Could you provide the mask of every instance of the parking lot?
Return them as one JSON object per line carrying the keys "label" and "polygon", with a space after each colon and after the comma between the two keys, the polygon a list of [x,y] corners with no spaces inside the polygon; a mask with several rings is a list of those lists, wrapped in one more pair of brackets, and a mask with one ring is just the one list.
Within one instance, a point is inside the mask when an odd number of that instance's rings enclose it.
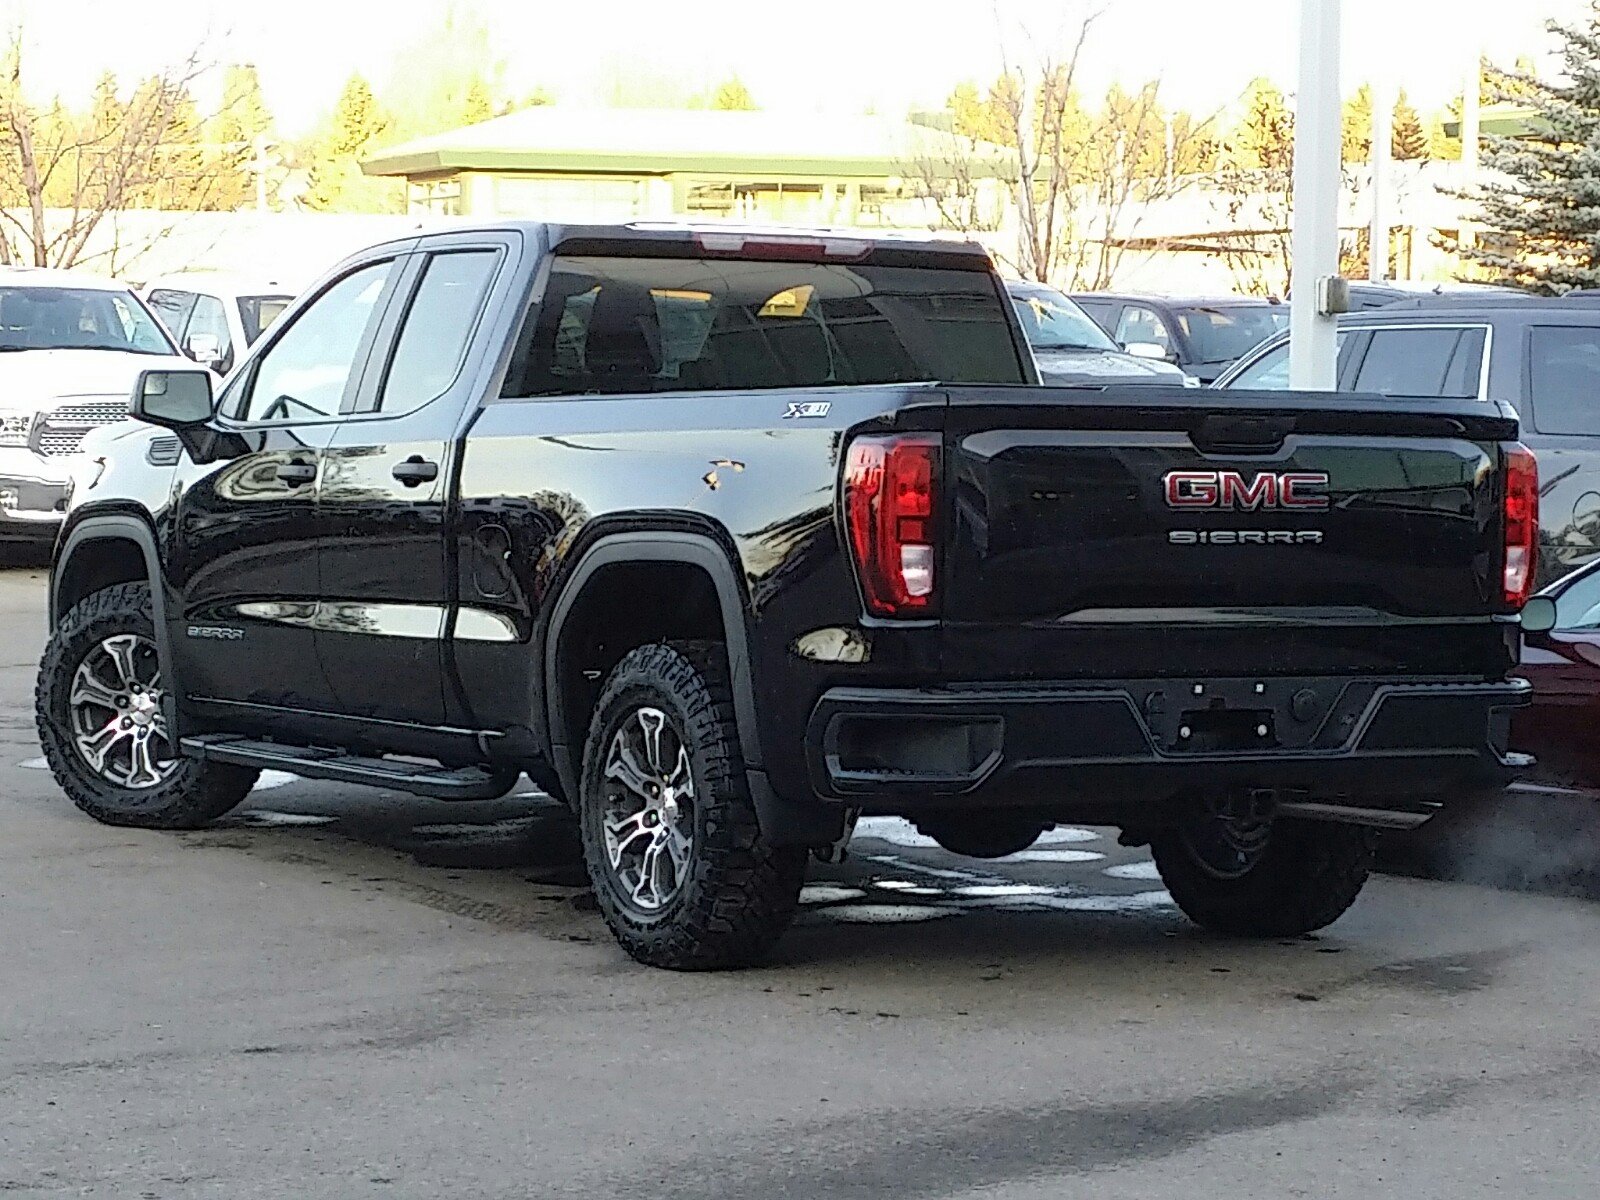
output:
{"label": "parking lot", "polygon": [[676,975],[634,966],[607,936],[548,804],[532,791],[495,803],[451,806],[269,775],[244,809],[203,833],[164,834],[103,828],[75,812],[41,768],[32,728],[33,673],[44,631],[42,568],[0,571],[0,613],[10,631],[0,669],[0,962],[0,1191],[8,1195],[626,1197],[1140,1197],[1213,1195],[1576,1196],[1592,1187],[1594,1110],[1600,1092],[1600,910],[1581,885],[1528,890],[1392,876],[1376,879],[1351,914],[1317,938],[1244,944],[1200,934],[1173,910],[1143,851],[1118,848],[1112,831],[1058,829],[1028,853],[998,864],[950,857],[898,822],[866,823],[843,866],[813,868],[803,916],[768,968],[724,975]]}

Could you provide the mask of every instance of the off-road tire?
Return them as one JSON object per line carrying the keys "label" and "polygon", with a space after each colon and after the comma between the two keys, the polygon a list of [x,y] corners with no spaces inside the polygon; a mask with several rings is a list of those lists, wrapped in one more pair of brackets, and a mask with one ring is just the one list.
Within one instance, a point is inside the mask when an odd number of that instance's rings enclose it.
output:
{"label": "off-road tire", "polygon": [[1168,830],[1152,838],[1151,850],[1163,882],[1179,908],[1193,921],[1208,930],[1236,936],[1259,937],[1299,936],[1330,925],[1352,905],[1368,877],[1373,851],[1372,833],[1360,827],[1286,820],[1274,823],[1268,843],[1250,870],[1236,878],[1220,878],[1199,862],[1178,830]]}
{"label": "off-road tire", "polygon": [[[610,674],[598,699],[586,741],[580,787],[580,828],[586,866],[602,916],[620,945],[640,963],[677,970],[713,970],[745,966],[760,961],[794,919],[809,853],[803,847],[770,847],[760,832],[739,746],[732,693],[721,644],[706,642],[676,642],[643,646],[628,653]],[[683,882],[662,908],[647,914],[633,907],[612,868],[605,840],[603,780],[606,753],[616,732],[644,705],[666,713],[687,752],[694,786],[693,844]]]}
{"label": "off-road tire", "polygon": [[160,784],[146,788],[122,788],[101,777],[84,760],[73,743],[68,702],[78,664],[101,640],[122,633],[133,633],[156,642],[150,591],[145,582],[119,584],[89,595],[73,607],[54,630],[43,655],[35,692],[36,724],[45,759],[58,784],[79,809],[107,825],[160,829],[191,829],[201,827],[236,807],[255,785],[257,770],[181,757],[174,772]]}

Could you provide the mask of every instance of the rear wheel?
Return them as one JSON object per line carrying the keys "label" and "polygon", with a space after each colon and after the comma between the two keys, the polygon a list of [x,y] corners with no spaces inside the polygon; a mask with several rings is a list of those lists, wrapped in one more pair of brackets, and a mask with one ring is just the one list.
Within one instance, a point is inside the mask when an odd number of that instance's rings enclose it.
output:
{"label": "rear wheel", "polygon": [[257,771],[231,765],[202,762],[179,755],[166,721],[164,680],[156,644],[149,589],[145,583],[120,584],[86,597],[65,615],[46,646],[36,689],[36,723],[44,755],[58,783],[80,809],[106,824],[167,829],[196,828],[222,815],[242,801],[256,781]]}
{"label": "rear wheel", "polygon": [[580,825],[586,865],[602,914],[620,945],[639,962],[674,969],[716,969],[746,965],[760,959],[789,925],[796,910],[808,853],[803,847],[770,847],[761,836],[739,752],[731,692],[720,646],[702,641],[643,646],[629,653],[612,672],[599,698],[586,742],[581,783]]}
{"label": "rear wheel", "polygon": [[1200,926],[1219,932],[1243,936],[1294,936],[1331,924],[1349,908],[1366,882],[1372,858],[1372,833],[1360,827],[1297,821],[1251,821],[1211,815],[1154,836],[1150,846],[1163,882],[1181,910]]}

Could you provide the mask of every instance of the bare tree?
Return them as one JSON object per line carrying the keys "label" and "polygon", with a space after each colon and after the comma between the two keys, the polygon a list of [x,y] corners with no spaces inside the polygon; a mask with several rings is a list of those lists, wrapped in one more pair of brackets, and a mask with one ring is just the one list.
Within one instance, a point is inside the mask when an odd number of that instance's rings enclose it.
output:
{"label": "bare tree", "polygon": [[[1166,114],[1155,81],[1131,93],[1113,86],[1097,109],[1084,106],[1076,82],[1100,9],[1063,29],[1061,54],[1039,49],[1030,40],[1024,55],[1005,48],[1002,76],[981,101],[969,86],[951,97],[957,133],[1007,147],[1014,159],[1004,177],[1014,200],[1017,231],[1016,270],[1028,278],[1092,290],[1109,286],[1152,206],[1195,184],[1199,162],[1210,157],[1200,149],[1215,143],[1215,118],[1198,121],[1184,113]],[[958,135],[954,153],[922,170],[923,196],[934,201],[940,221],[950,228],[972,229],[974,174],[995,177],[991,164],[976,162],[977,141],[961,142]]]}
{"label": "bare tree", "polygon": [[214,167],[201,140],[200,121],[191,93],[192,85],[212,68],[201,47],[141,83],[125,103],[118,97],[114,80],[103,79],[88,114],[73,114],[58,101],[43,106],[28,97],[23,32],[15,29],[0,60],[0,263],[67,268],[104,255],[114,262],[123,249],[115,237],[111,249],[90,254],[91,240],[105,222],[109,231],[116,230],[116,214],[136,207],[193,209],[207,208],[206,197],[215,185]]}

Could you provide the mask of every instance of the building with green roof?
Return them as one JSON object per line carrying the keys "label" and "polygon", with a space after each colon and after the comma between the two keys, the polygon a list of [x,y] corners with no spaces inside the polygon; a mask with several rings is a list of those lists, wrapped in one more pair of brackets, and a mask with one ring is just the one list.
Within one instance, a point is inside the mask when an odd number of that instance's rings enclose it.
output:
{"label": "building with green roof", "polygon": [[721,218],[781,223],[927,229],[940,223],[938,198],[960,197],[979,225],[1000,224],[1007,201],[1005,180],[1016,175],[1015,155],[1005,148],[955,136],[937,124],[879,118],[714,110],[585,110],[545,105],[378,151],[360,164],[365,175],[405,178],[412,213],[606,222],[646,219]]}

